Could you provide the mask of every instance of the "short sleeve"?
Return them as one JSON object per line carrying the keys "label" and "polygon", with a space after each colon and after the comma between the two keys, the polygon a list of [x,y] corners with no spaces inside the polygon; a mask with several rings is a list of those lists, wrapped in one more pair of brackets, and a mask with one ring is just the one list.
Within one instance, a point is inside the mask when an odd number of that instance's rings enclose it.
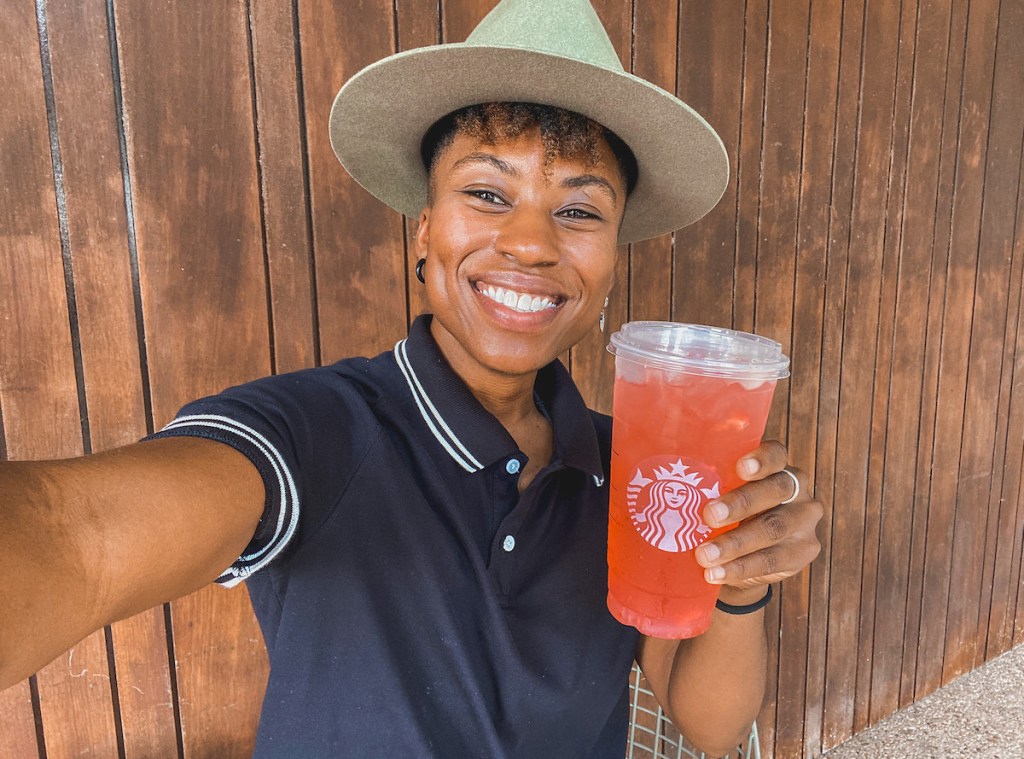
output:
{"label": "short sleeve", "polygon": [[264,510],[250,543],[236,561],[217,578],[216,582],[231,588],[301,544],[303,525],[317,524],[338,499],[349,479],[355,463],[361,459],[376,421],[351,385],[329,369],[317,369],[266,378],[187,404],[169,424],[146,440],[174,437],[196,437],[223,442],[245,455],[259,471],[265,488]]}

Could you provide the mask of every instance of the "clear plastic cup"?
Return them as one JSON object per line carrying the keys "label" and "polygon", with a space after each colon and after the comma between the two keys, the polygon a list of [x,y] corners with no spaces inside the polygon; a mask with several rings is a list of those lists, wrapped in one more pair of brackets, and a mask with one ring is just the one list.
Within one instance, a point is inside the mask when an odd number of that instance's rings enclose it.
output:
{"label": "clear plastic cup", "polygon": [[737,460],[760,444],[777,380],[788,376],[789,361],[779,343],[756,335],[715,327],[667,322],[629,322],[613,335],[608,350],[616,355],[616,378],[614,391],[608,551],[609,578],[608,607],[614,617],[648,635],[663,638],[690,638],[708,629],[719,588],[706,582],[694,554],[695,547],[732,527],[713,529],[702,521],[704,504],[742,484],[736,472]]}

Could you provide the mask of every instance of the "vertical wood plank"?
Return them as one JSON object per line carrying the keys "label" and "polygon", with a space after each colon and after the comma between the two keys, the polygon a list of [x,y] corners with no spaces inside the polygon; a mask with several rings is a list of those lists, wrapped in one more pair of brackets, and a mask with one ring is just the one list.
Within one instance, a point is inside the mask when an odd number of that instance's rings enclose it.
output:
{"label": "vertical wood plank", "polygon": [[[1012,645],[1024,644],[1024,433],[1016,436],[1018,452],[1014,454],[1015,479],[1007,493],[1007,501],[1016,502],[1016,524],[1010,574],[1010,599],[1007,616],[1012,618]],[[1013,371],[1015,403],[1011,403],[1011,420],[1010,429],[1024,430],[1024,350],[1024,285],[1022,285],[1018,307],[1018,315],[1016,327],[1016,347]],[[1022,180],[1018,188],[1018,214],[1014,240],[1014,258],[1024,256],[1024,156],[1022,156],[1021,173]]]}
{"label": "vertical wood plank", "polygon": [[[892,616],[889,608],[876,604],[880,586],[892,584],[891,560],[899,561],[900,547],[883,553],[881,548],[882,502],[886,458],[904,458],[903,450],[890,451],[887,446],[888,418],[890,411],[896,290],[907,165],[907,144],[915,46],[916,5],[912,2],[904,2],[882,21],[883,28],[893,27],[896,36],[892,45],[892,79],[887,80],[889,107],[882,109],[881,119],[889,119],[887,161],[875,159],[886,167],[886,187],[874,204],[876,214],[883,214],[875,240],[881,265],[877,287],[878,297],[872,396],[871,400],[865,496],[864,569],[861,592],[861,612],[858,636],[858,672],[855,699],[854,732],[860,732],[871,720],[871,698],[875,657],[878,651],[874,634],[879,618]],[[902,637],[893,636],[889,646],[895,650],[901,649]]]}
{"label": "vertical wood plank", "polygon": [[[957,171],[955,183],[949,271],[949,296],[946,301],[939,392],[939,407],[949,410],[941,416],[936,436],[935,477],[939,498],[955,500],[955,517],[949,568],[949,595],[942,673],[943,684],[962,673],[974,662],[978,617],[978,601],[985,516],[978,517],[980,504],[985,501],[990,473],[982,462],[974,461],[991,454],[993,421],[979,418],[979,422],[988,421],[988,433],[974,426],[975,388],[968,379],[976,358],[971,351],[972,316],[979,265],[978,239],[991,97],[997,15],[997,3],[973,3],[969,4]],[[964,419],[951,412],[962,408]],[[1005,273],[1000,286],[1005,290]]]}
{"label": "vertical wood plank", "polygon": [[[768,50],[768,3],[750,0],[745,3],[744,20],[744,39],[739,134],[739,150],[735,165],[738,196],[737,203],[735,267],[732,306],[732,327],[744,331],[753,331],[755,327],[757,260],[761,206],[761,167],[764,154],[764,122],[765,92],[768,76],[767,66]],[[772,725],[768,725],[763,741],[773,745]],[[730,65],[735,68],[735,60]]]}
{"label": "vertical wood plank", "polygon": [[[998,650],[1002,647],[1008,648],[1015,644],[1015,614],[1018,610],[1018,587],[1022,577],[1021,554],[1024,541],[1024,511],[1021,507],[1022,475],[1024,471],[1024,395],[1024,358],[1020,349],[1024,342],[1024,281],[1021,281],[1011,306],[1013,317],[1008,314],[1005,340],[1008,359],[1003,376],[1007,376],[1009,401],[1007,415],[1003,478],[1001,485],[1000,500],[1004,513],[1000,517],[1000,555],[997,561],[994,582],[1001,583],[994,594],[990,619],[988,648]],[[1018,174],[1016,215],[1011,247],[1014,267],[1018,270],[1018,276],[1024,276],[1024,228],[1024,150],[1022,148]]]}
{"label": "vertical wood plank", "polygon": [[878,158],[890,154],[892,135],[892,111],[899,32],[899,6],[895,3],[866,3],[861,54],[859,132],[855,150],[853,205],[851,213],[845,308],[843,314],[843,353],[840,380],[839,422],[837,436],[836,493],[842,504],[842,536],[833,542],[834,572],[838,560],[849,572],[840,605],[860,612],[848,619],[849,627],[836,628],[834,642],[857,656],[846,671],[855,677],[845,703],[853,702],[852,713],[844,712],[834,724],[843,740],[866,724],[870,663],[869,634],[862,621],[874,618],[874,576],[877,553],[872,550],[872,539],[877,540],[877,514],[867,512],[868,455],[871,443],[873,394],[878,331],[881,267],[885,227],[880,208],[885,208],[889,182],[889,161]]}
{"label": "vertical wood plank", "polygon": [[3,726],[0,736],[0,756],[30,759],[41,757],[30,700],[29,680],[26,680],[0,692],[0,722]]}
{"label": "vertical wood plank", "polygon": [[677,63],[677,95],[701,114],[715,129],[723,141],[730,160],[730,177],[725,193],[715,208],[701,222],[674,233],[672,318],[677,321],[729,326],[733,323],[734,264],[737,252],[737,203],[740,151],[740,109],[742,105],[743,80],[745,3],[741,0],[708,4],[684,0],[680,3]]}
{"label": "vertical wood plank", "polygon": [[[1024,415],[1020,411],[1020,389],[1024,384],[1015,364],[1021,301],[1024,290],[1024,255],[1013,247],[1015,236],[1011,231],[1007,240],[1011,258],[1010,295],[1003,338],[1003,369],[1000,387],[1000,410],[997,416],[997,446],[996,463],[997,471],[989,501],[998,504],[998,516],[995,527],[994,546],[985,548],[994,552],[992,575],[987,581],[992,590],[985,650],[985,659],[994,658],[1010,648],[1013,634],[1013,611],[1016,599],[1015,589],[1020,567],[1019,547],[1021,531],[1017,524],[1017,498],[1021,477],[1021,452],[1024,446]],[[1024,173],[1024,151],[1018,145],[1016,204],[1013,227],[1018,230],[1024,218],[1024,194],[1021,189]],[[989,159],[990,173],[994,167],[991,154],[999,143],[993,141]],[[1000,34],[1004,34],[1003,19],[1000,20]],[[1015,19],[1008,27],[1012,29],[1018,25]]]}
{"label": "vertical wood plank", "polygon": [[[940,152],[938,195],[933,215],[932,269],[928,321],[929,346],[925,356],[918,466],[915,475],[915,491],[927,506],[926,527],[920,554],[923,565],[920,596],[920,620],[916,636],[909,628],[905,655],[909,648],[917,659],[912,701],[931,692],[940,685],[948,590],[949,557],[954,509],[953,499],[937,489],[934,475],[935,451],[940,434],[939,387],[944,325],[943,315],[949,291],[948,263],[950,255],[950,240],[954,182],[960,118],[960,92],[963,79],[964,50],[967,9],[965,3],[955,3],[950,19]],[[948,401],[941,408],[949,409]],[[915,510],[921,508],[915,501]]]}
{"label": "vertical wood plank", "polygon": [[[796,362],[790,338],[795,317],[794,284],[797,255],[804,123],[797,124],[796,114],[805,114],[809,13],[809,3],[773,4],[768,21],[768,72],[765,87],[765,104],[761,191],[762,201],[758,226],[757,295],[755,306],[755,330],[782,343],[784,353]],[[769,695],[775,702],[774,756],[800,756],[803,744],[803,715],[806,686],[808,575],[805,571],[780,587],[777,677],[770,677]],[[767,430],[767,436],[786,441],[790,383],[783,382],[778,385]],[[795,463],[803,468],[807,464],[790,453]]]}
{"label": "vertical wood plank", "polygon": [[[115,5],[134,207],[154,418],[163,425],[186,400],[270,373],[266,280],[260,219],[246,6],[243,0],[213,4],[194,1],[156,6]],[[248,757],[266,676],[265,654],[244,588],[227,591],[211,587],[171,605],[183,745],[186,757]]]}
{"label": "vertical wood plank", "polygon": [[829,598],[826,671],[823,705],[822,746],[826,751],[851,735],[853,717],[856,661],[856,628],[858,616],[861,559],[860,542],[863,516],[851,512],[848,495],[839,487],[846,450],[839,445],[841,368],[844,351],[843,319],[848,285],[848,267],[855,174],[854,161],[858,136],[862,45],[865,11],[862,1],[844,4],[841,30],[834,154],[832,170],[832,194],[826,279],[825,310],[819,406],[819,452],[816,479],[819,494],[832,502],[829,544]]}
{"label": "vertical wood plank", "polygon": [[909,130],[906,149],[905,196],[902,206],[898,272],[890,273],[896,288],[891,337],[891,365],[888,391],[890,400],[886,424],[880,525],[879,562],[876,607],[885,611],[875,615],[875,644],[872,664],[870,721],[897,709],[902,672],[913,672],[916,651],[906,650],[908,629],[914,628],[916,634],[918,604],[912,601],[920,590],[920,574],[912,571],[912,548],[923,546],[925,499],[920,500],[920,512],[907,507],[914,502],[914,480],[906,474],[915,468],[920,419],[920,404],[926,337],[931,251],[938,172],[938,145],[941,137],[942,96],[949,23],[948,4],[923,1],[917,10],[917,31],[904,29],[903,40],[914,34],[916,51]]}
{"label": "vertical wood plank", "polygon": [[128,144],[153,402],[153,415],[158,427],[170,420],[180,406],[200,393],[217,392],[229,385],[261,376],[269,370],[269,338],[267,321],[265,275],[260,227],[244,1],[213,5],[191,0],[170,5],[141,8],[125,3],[115,4]]}
{"label": "vertical wood plank", "polygon": [[[1007,432],[1010,415],[1010,385],[1013,374],[1013,348],[1018,312],[1023,260],[1013,255],[1014,230],[1019,220],[1021,161],[1024,151],[1024,93],[1014,83],[1019,82],[1024,71],[1024,49],[1016,43],[1024,32],[1024,5],[1017,3],[1001,3],[999,9],[989,133],[979,252],[988,270],[980,274],[976,297],[975,325],[990,330],[992,325],[979,324],[991,310],[978,314],[978,301],[988,285],[997,290],[1005,283],[1004,309],[996,315],[1000,322],[999,329],[984,336],[1000,366],[999,378],[991,382],[998,387],[996,403],[993,408],[994,443],[990,465],[992,473],[988,495],[989,513],[983,553],[985,560],[981,583],[979,630],[984,632],[984,644],[977,644],[974,667],[1002,653],[1009,647],[1006,622],[1011,558],[1014,540],[1015,511],[1003,498],[1007,468],[1012,473],[1018,447],[1016,442],[1024,437],[1008,438]],[[972,354],[977,350],[972,335]]]}
{"label": "vertical wood plank", "polygon": [[273,344],[272,369],[279,373],[313,366],[317,358],[317,336],[314,322],[310,212],[306,172],[306,157],[298,88],[296,20],[293,4],[274,0],[250,0],[250,18],[264,234],[270,290],[270,308]]}
{"label": "vertical wood plank", "polygon": [[367,1],[356,4],[329,2],[325,0],[299,0],[299,12],[305,118],[312,205],[317,298],[322,360],[327,363],[352,355],[374,355],[406,334],[405,308],[387,307],[395,293],[406,292],[402,216],[384,206],[354,182],[336,160],[329,142],[328,122],[331,105],[340,86],[360,69],[394,51],[393,3],[388,0]]}
{"label": "vertical wood plank", "polygon": [[[52,114],[52,78],[45,14],[35,15],[32,4],[8,8],[0,21],[0,46],[5,51],[0,86],[8,100],[0,126],[0,177],[0,227],[5,231],[0,243],[0,281],[10,284],[0,288],[0,343],[5,357],[0,372],[0,390],[7,455],[14,460],[75,456],[83,453],[83,431],[71,325],[74,312],[69,310],[61,237],[56,212],[61,195],[59,146],[47,120]],[[90,749],[95,757],[118,755],[106,648],[102,630],[86,638],[37,674],[46,755],[52,757],[72,756]],[[34,721],[29,703],[15,695],[6,704],[21,712],[21,719]],[[80,672],[67,664],[76,655]]]}
{"label": "vertical wood plank", "polygon": [[[95,0],[86,3],[50,0],[47,10],[58,131],[61,148],[69,246],[73,268],[91,450],[100,451],[135,441],[147,432],[128,242],[128,235],[115,106],[113,73],[105,3]],[[159,607],[112,626],[111,635],[116,664],[118,694],[117,717],[127,758],[177,754],[176,729],[163,610]]]}
{"label": "vertical wood plank", "polygon": [[[806,468],[824,505],[823,524],[819,531],[823,551],[807,572],[809,588],[805,702],[803,716],[803,749],[795,753],[803,757],[820,755],[822,730],[827,626],[832,499],[830,491],[816,478],[820,458],[835,459],[825,452],[835,441],[819,440],[818,422],[826,282],[825,276],[829,247],[831,184],[820,179],[832,173],[839,67],[842,5],[831,3],[810,3],[804,135],[799,214],[799,240],[795,276],[795,293],[791,363],[789,448],[794,461]],[[779,722],[792,717],[780,704]]]}
{"label": "vertical wood plank", "polygon": [[[637,0],[634,5],[632,72],[670,92],[675,92],[678,24],[678,5],[676,0]],[[629,258],[629,281],[616,284],[620,288],[629,288],[629,320],[670,320],[672,315],[673,235],[669,234],[630,245]]]}

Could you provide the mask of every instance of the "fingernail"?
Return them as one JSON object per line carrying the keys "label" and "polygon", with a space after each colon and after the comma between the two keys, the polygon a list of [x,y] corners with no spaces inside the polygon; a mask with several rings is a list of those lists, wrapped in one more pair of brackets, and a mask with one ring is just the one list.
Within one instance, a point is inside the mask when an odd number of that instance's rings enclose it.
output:
{"label": "fingernail", "polygon": [[759,464],[756,459],[750,458],[742,459],[739,465],[740,473],[746,476],[750,476],[756,474],[759,469]]}
{"label": "fingernail", "polygon": [[708,544],[701,547],[702,555],[706,563],[711,563],[718,559],[721,554],[720,548],[713,544]]}
{"label": "fingernail", "polygon": [[720,567],[706,569],[705,575],[708,582],[718,582],[725,578],[725,570]]}
{"label": "fingernail", "polygon": [[721,502],[711,502],[708,506],[708,512],[710,516],[715,524],[721,524],[725,522],[729,515],[729,510],[727,506]]}

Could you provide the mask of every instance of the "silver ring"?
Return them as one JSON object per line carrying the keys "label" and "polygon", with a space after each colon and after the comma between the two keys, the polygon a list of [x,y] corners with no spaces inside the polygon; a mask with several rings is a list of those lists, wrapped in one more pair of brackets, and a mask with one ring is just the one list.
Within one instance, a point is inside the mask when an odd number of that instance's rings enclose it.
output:
{"label": "silver ring", "polygon": [[792,479],[794,487],[794,491],[790,497],[780,502],[780,505],[788,504],[794,501],[799,496],[801,489],[799,481],[796,475],[788,469],[784,469],[780,472],[787,475]]}

